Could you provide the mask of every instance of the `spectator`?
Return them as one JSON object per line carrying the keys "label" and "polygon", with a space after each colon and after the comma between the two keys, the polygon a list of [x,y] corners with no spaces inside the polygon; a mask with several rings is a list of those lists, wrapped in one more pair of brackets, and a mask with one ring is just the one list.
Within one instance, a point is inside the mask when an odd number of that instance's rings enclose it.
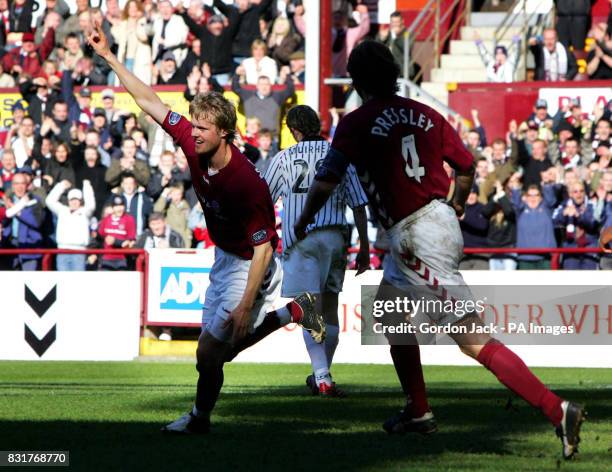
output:
{"label": "spectator", "polygon": [[35,126],[33,119],[26,115],[17,129],[11,128],[7,137],[7,141],[5,145],[5,149],[11,149],[15,157],[17,166],[18,168],[22,167],[31,156],[34,143],[34,136]]}
{"label": "spectator", "polygon": [[219,0],[214,0],[212,5],[228,18],[228,27],[234,31],[232,49],[232,55],[236,65],[240,64],[245,58],[249,56],[252,43],[257,39],[262,39],[260,27],[260,18],[266,15],[267,11],[272,3],[272,0],[255,0],[257,1],[239,0],[236,1],[236,7],[230,6]]}
{"label": "spectator", "polygon": [[274,59],[279,67],[290,65],[290,56],[297,51],[300,46],[302,39],[299,35],[292,32],[291,23],[286,17],[279,16],[274,21],[267,42],[267,46],[269,51],[269,55]]}
{"label": "spectator", "polygon": [[[102,240],[104,249],[130,248],[134,245],[136,237],[135,223],[133,217],[125,213],[125,199],[119,195],[115,195],[111,201],[111,213],[102,219],[98,227],[98,235]],[[101,257],[100,266],[100,270],[127,270],[127,261],[124,255],[107,254]]]}
{"label": "spectator", "polygon": [[127,137],[123,142],[121,149],[122,157],[118,159],[113,159],[111,165],[106,172],[106,181],[112,188],[119,185],[124,174],[129,174],[133,175],[139,185],[146,187],[150,178],[150,172],[148,166],[145,162],[136,159],[136,145],[133,139]]}
{"label": "spectator", "polygon": [[182,70],[177,67],[175,56],[172,51],[166,51],[163,56],[159,68],[154,68],[154,82],[158,85],[181,85],[185,83],[186,79]]}
{"label": "spectator", "polygon": [[1,61],[0,63],[0,88],[10,88],[15,87],[16,83],[14,78],[9,74],[5,72]]}
{"label": "spectator", "polygon": [[603,80],[612,79],[612,40],[610,32],[606,31],[607,25],[601,24],[595,26],[593,30],[593,34],[595,42],[587,57],[587,73],[590,79]]}
{"label": "spectator", "polygon": [[198,248],[205,249],[214,246],[207,229],[206,222],[203,211],[200,204],[195,203],[192,208],[188,220],[188,227],[193,233],[193,238],[196,242],[196,247]]}
{"label": "spectator", "polygon": [[[73,150],[78,150],[78,155],[83,156],[86,147],[92,147],[98,151],[100,163],[106,168],[110,167],[112,161],[110,155],[102,144],[100,135],[95,129],[89,129],[85,134],[85,138],[84,142],[79,141],[77,142],[73,142]],[[111,148],[110,138],[105,144],[106,147]],[[93,182],[90,178],[89,180]]]}
{"label": "spectator", "polygon": [[541,130],[545,126],[547,122],[552,122],[553,117],[548,114],[548,105],[546,99],[538,99],[535,104],[533,113],[528,117],[527,122],[532,121],[536,123]]}
{"label": "spectator", "polygon": [[[82,23],[86,19],[86,23],[89,23],[89,0],[76,0],[76,12],[67,18],[57,30],[57,36],[56,40],[58,44],[63,44],[66,37],[71,33],[78,34],[82,32]],[[84,15],[83,19],[80,18],[81,15]]]}
{"label": "spectator", "polygon": [[215,91],[221,93],[225,91],[212,76],[208,64],[204,63],[200,69],[196,69],[194,68],[187,78],[187,87],[184,93],[184,97],[188,102],[192,101],[196,94],[201,93],[206,93],[210,91]]}
{"label": "spectator", "polygon": [[275,83],[277,79],[278,71],[276,63],[272,58],[266,55],[268,51],[265,42],[260,39],[256,39],[251,46],[251,56],[242,61],[241,65],[236,71],[237,74],[244,76],[246,85],[256,85],[259,78],[263,76],[268,77],[271,83]]}
{"label": "spectator", "polygon": [[[519,151],[519,164],[523,169],[523,185],[527,188],[533,185],[538,186],[542,179],[541,174],[551,167],[552,163],[547,156],[547,145],[545,141],[539,139],[535,140],[531,146],[531,152],[528,151],[526,140],[522,139],[518,141]],[[533,126],[537,126],[534,122]]]}
{"label": "spectator", "polygon": [[23,33],[31,31],[33,7],[34,2],[26,0],[14,0],[9,7],[9,31],[16,33]]}
{"label": "spectator", "polygon": [[43,168],[44,174],[49,177],[49,186],[53,186],[57,183],[67,181],[73,187],[76,185],[76,178],[74,169],[69,159],[70,149],[66,143],[61,142],[56,145],[52,152],[53,158],[44,161],[46,165]]}
{"label": "spectator", "polygon": [[[70,15],[70,8],[64,0],[46,0],[45,8],[36,21],[36,31],[38,36],[39,31],[42,31],[44,25],[47,20],[48,16],[53,14],[53,13],[57,14],[57,24],[55,28],[59,27],[61,21],[67,19]],[[37,41],[40,41],[42,38],[37,37]]]}
{"label": "spectator", "polygon": [[135,222],[135,226],[136,236],[138,236],[145,230],[149,215],[153,212],[153,202],[149,196],[138,188],[137,182],[133,175],[125,174],[121,180],[121,190],[120,194],[123,198],[126,204],[126,213],[132,216]]}
{"label": "spectator", "polygon": [[582,166],[584,163],[581,155],[580,154],[580,146],[576,138],[573,137],[566,140],[565,143],[564,150],[561,154],[561,163],[564,169],[576,168]]}
{"label": "spectator", "polygon": [[150,249],[157,248],[161,249],[174,248],[185,248],[185,244],[181,235],[172,229],[167,225],[163,214],[159,212],[152,212],[148,219],[148,227],[139,237],[135,246],[139,248]]}
{"label": "spectator", "polygon": [[[488,219],[484,217],[483,213],[484,205],[478,202],[478,187],[473,187],[466,201],[465,210],[459,221],[463,236],[465,248],[483,248],[488,246],[487,238],[489,223]],[[464,255],[460,263],[460,270],[485,270],[489,269],[488,255],[483,254]]]}
{"label": "spectator", "polygon": [[234,65],[232,57],[232,45],[233,39],[238,28],[238,13],[236,9],[227,6],[227,11],[229,26],[226,28],[223,18],[217,15],[211,16],[208,20],[206,27],[201,26],[186,13],[183,14],[183,18],[186,23],[193,34],[200,39],[201,45],[201,62],[209,65],[213,77],[222,87],[230,83],[230,73],[234,70]]}
{"label": "spectator", "polygon": [[99,153],[96,147],[87,146],[82,153],[83,157],[75,167],[76,185],[77,188],[84,188],[84,181],[88,181],[93,188],[95,199],[95,212],[98,219],[101,217],[102,208],[109,197],[110,191],[108,186],[104,178],[106,169],[100,162]]}
{"label": "spectator", "polygon": [[114,91],[108,88],[101,91],[102,104],[106,114],[107,123],[109,124],[117,120],[120,110],[114,107],[114,102],[115,98]]}
{"label": "spectator", "polygon": [[[561,230],[564,239],[562,247],[569,248],[597,247],[598,233],[598,226],[594,216],[594,209],[592,204],[586,199],[585,188],[581,182],[576,182],[567,187],[570,193],[568,198],[555,210],[553,217],[554,224]],[[596,270],[598,262],[597,254],[577,254],[575,255],[563,255],[563,269],[576,270]]]}
{"label": "spectator", "polygon": [[181,65],[187,53],[186,46],[186,41],[188,32],[188,28],[183,18],[174,13],[174,8],[172,4],[169,0],[163,0],[158,3],[158,10],[159,16],[153,22],[153,41],[152,45],[153,63],[156,63],[163,58],[166,52],[173,52],[177,66]]}
{"label": "spectator", "polygon": [[184,188],[182,183],[177,183],[164,190],[154,205],[154,211],[162,213],[165,216],[168,226],[181,235],[185,243],[185,247],[191,247],[192,235],[188,227],[188,219],[191,209],[187,201],[183,199],[184,193]]}
{"label": "spectator", "polygon": [[75,96],[74,91],[74,87],[72,75],[71,71],[64,71],[62,78],[62,97],[68,105],[69,111],[69,119],[71,123],[88,127],[92,124],[93,111],[91,108],[92,95],[91,88],[83,87],[79,90],[78,95]]}
{"label": "spectator", "polygon": [[[515,247],[516,239],[516,216],[510,200],[507,194],[509,189],[505,189],[499,180],[495,181],[495,192],[490,196],[489,200],[482,210],[483,216],[489,220],[489,226],[487,236],[488,247],[496,248],[508,248]],[[490,270],[515,270],[517,266],[516,257],[514,254],[493,254],[489,261],[489,266]]]}
{"label": "spectator", "polygon": [[512,42],[512,47],[516,49],[515,57],[509,60],[507,47],[501,45],[496,45],[494,49],[494,56],[492,57],[483,42],[478,33],[476,31],[475,36],[475,42],[482,60],[485,66],[487,75],[487,81],[497,83],[509,83],[514,81],[514,75],[517,68],[521,50],[519,42],[520,42],[519,36],[514,36]]}
{"label": "spectator", "polygon": [[175,147],[172,138],[162,129],[160,125],[156,122],[147,114],[141,112],[138,118],[138,122],[144,133],[146,133],[149,158],[149,166],[152,168],[158,166],[162,154],[166,151],[175,152]]}
{"label": "spectator", "polygon": [[69,33],[64,40],[64,47],[57,50],[59,59],[61,59],[60,64],[60,71],[64,72],[65,70],[71,71],[75,68],[77,63],[84,55],[78,35],[75,33]]}
{"label": "spectator", "polygon": [[[293,80],[294,84],[305,84],[305,56],[303,51],[297,51],[289,56],[290,68],[290,72],[289,77]],[[283,83],[281,81],[281,77],[279,77],[279,83]]]}
{"label": "spectator", "polygon": [[263,176],[270,163],[271,159],[275,156],[278,151],[278,147],[274,143],[273,137],[271,131],[266,129],[262,129],[259,134],[257,149],[259,152],[259,159],[256,159],[255,166]]}
{"label": "spectator", "polygon": [[61,99],[54,102],[51,117],[45,116],[37,133],[42,137],[46,137],[55,142],[70,142],[71,138],[71,130],[72,126],[69,117],[68,104]]}
{"label": "spectator", "polygon": [[338,10],[333,12],[332,49],[332,70],[335,77],[347,77],[346,67],[348,58],[354,46],[369,33],[370,25],[370,20],[367,6],[363,4],[359,4],[356,8],[359,18],[359,22],[357,26],[349,27],[348,15],[346,10]]}
{"label": "spectator", "polygon": [[5,193],[9,192],[11,188],[11,181],[17,170],[17,168],[14,153],[10,150],[5,150],[2,155],[1,162],[0,183],[2,184],[0,189]]}
{"label": "spectator", "polygon": [[157,200],[166,188],[180,182],[184,185],[190,180],[190,176],[188,172],[184,172],[178,168],[174,152],[170,151],[166,151],[161,154],[158,168],[151,176],[147,189],[147,193],[155,200]]}
{"label": "spectator", "polygon": [[270,79],[265,76],[260,76],[257,82],[256,90],[249,90],[244,88],[240,83],[240,77],[237,73],[232,80],[232,89],[240,98],[246,116],[257,116],[261,121],[262,127],[270,130],[277,140],[280,127],[281,110],[287,99],[294,94],[294,85],[292,81],[288,81],[285,87],[281,90],[277,91],[273,91]]}
{"label": "spectator", "polygon": [[555,30],[551,29],[546,29],[543,33],[543,41],[541,42],[534,37],[529,40],[529,44],[535,60],[535,80],[540,81],[558,81],[573,80],[577,73],[578,69],[575,56],[564,45],[557,41],[557,35]]}
{"label": "spectator", "polygon": [[95,85],[105,85],[107,82],[107,77],[95,70],[93,60],[89,57],[84,57],[78,60],[72,74],[73,84],[79,86],[85,87]]}
{"label": "spectator", "polygon": [[[136,74],[147,86],[152,83],[151,71],[152,63],[152,55],[151,46],[149,45],[147,32],[148,28],[147,20],[144,14],[144,8],[142,3],[137,0],[130,0],[125,5],[122,15],[122,20],[111,28],[111,32],[118,46],[117,56],[119,61],[125,64],[128,69]],[[119,85],[117,80],[114,85]],[[107,117],[110,121],[113,117]]]}
{"label": "spectator", "polygon": [[[407,33],[402,14],[398,11],[394,11],[390,16],[389,25],[383,24],[379,25],[379,31],[376,37],[376,40],[386,45],[390,50],[395,60],[400,66],[400,77],[404,77],[404,53],[405,37]],[[410,78],[413,79],[416,71],[410,71]],[[412,51],[410,51],[409,58],[412,59]]]}
{"label": "spectator", "polygon": [[612,142],[611,123],[609,119],[602,118],[597,121],[593,136],[592,143],[592,147],[595,153],[596,153],[598,147],[602,144],[609,148],[612,147]]}
{"label": "spectator", "polygon": [[[612,169],[608,168],[604,173],[598,187],[597,196],[597,201],[596,218],[600,223],[602,230],[612,227]],[[612,254],[603,254],[600,259],[600,268],[606,270],[612,270]]]}
{"label": "spectator", "polygon": [[[45,209],[39,197],[28,190],[30,182],[30,176],[18,171],[12,178],[12,191],[3,198],[6,209],[5,217],[1,224],[2,230],[3,247],[24,249],[41,247],[44,239],[42,232],[43,225],[45,218]],[[38,270],[40,266],[41,255],[19,254],[13,258],[12,268],[22,270]]]}
{"label": "spectator", "polygon": [[482,157],[482,158],[478,159],[476,163],[476,167],[474,185],[476,185],[477,189],[480,189],[481,186],[487,178],[489,174],[489,164],[486,158]]}
{"label": "spectator", "polygon": [[245,124],[245,133],[243,137],[245,142],[255,147],[259,147],[259,137],[261,130],[261,121],[255,116],[250,117],[246,117]]}
{"label": "spectator", "polygon": [[7,52],[2,58],[2,64],[4,71],[8,71],[16,77],[22,74],[26,74],[31,77],[35,77],[39,75],[42,69],[42,64],[47,58],[53,50],[55,38],[55,29],[49,28],[45,35],[42,43],[38,47],[34,42],[34,35],[30,32],[23,33],[21,47],[17,47]]}
{"label": "spectator", "polygon": [[592,0],[555,0],[556,12],[557,18],[556,31],[559,37],[559,41],[568,49],[572,47],[576,50],[583,50],[585,45],[585,40],[590,23]]}
{"label": "spectator", "polygon": [[[63,180],[56,184],[46,199],[46,203],[49,209],[57,216],[56,235],[57,246],[61,249],[86,249],[89,243],[89,221],[95,209],[95,200],[93,188],[87,179],[83,181],[83,191],[72,187],[71,181]],[[86,254],[58,254],[56,258],[56,267],[58,271],[84,271],[86,264]],[[68,191],[67,199],[68,205],[60,204],[60,198],[65,191]]]}
{"label": "spectator", "polygon": [[[554,190],[551,185],[546,185],[541,189],[537,184],[530,184],[522,196],[519,189],[512,189],[512,201],[517,217],[517,248],[555,248],[556,244],[552,216],[556,201]],[[547,255],[535,254],[518,254],[518,270],[533,270],[550,269],[550,259]]]}
{"label": "spectator", "polygon": [[[29,115],[34,121],[36,125],[40,126],[45,115],[50,117],[54,102],[60,99],[59,91],[50,87],[47,79],[43,77],[37,77],[31,81],[25,80],[19,84],[20,92],[23,97],[28,103],[28,111]],[[18,102],[21,107],[23,106]]]}

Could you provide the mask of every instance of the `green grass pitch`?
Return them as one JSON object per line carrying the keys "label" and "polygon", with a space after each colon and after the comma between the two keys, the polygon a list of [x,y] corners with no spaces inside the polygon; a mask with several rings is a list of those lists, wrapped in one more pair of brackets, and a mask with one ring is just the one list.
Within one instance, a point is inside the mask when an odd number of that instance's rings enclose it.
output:
{"label": "green grass pitch", "polygon": [[134,362],[118,363],[60,362],[0,362],[0,450],[70,450],[71,470],[186,471],[270,470],[401,471],[612,471],[612,369],[534,369],[543,381],[563,396],[586,403],[590,416],[584,426],[579,457],[571,462],[560,461],[560,443],[542,415],[508,393],[489,372],[477,367],[425,367],[425,373],[432,407],[441,431],[429,437],[416,435],[388,436],[381,430],[381,422],[397,410],[402,402],[392,366],[340,365],[334,367],[335,377],[350,396],[345,399],[325,399],[308,396],[303,381],[309,370],[307,365],[233,364],[225,368],[226,383],[213,418],[213,433],[207,436],[179,437],[162,436],[158,428],[185,412],[192,403],[196,374],[193,364],[185,362]]}

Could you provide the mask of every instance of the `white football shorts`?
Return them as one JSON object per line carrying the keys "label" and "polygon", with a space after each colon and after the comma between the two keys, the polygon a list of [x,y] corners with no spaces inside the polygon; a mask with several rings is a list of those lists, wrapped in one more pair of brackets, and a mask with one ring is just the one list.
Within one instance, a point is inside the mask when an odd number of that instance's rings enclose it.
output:
{"label": "white football shorts", "polygon": [[[215,259],[210,274],[210,284],[206,291],[202,319],[202,330],[208,332],[219,341],[228,342],[232,335],[232,326],[223,329],[224,323],[232,311],[240,302],[247,284],[248,274],[251,262],[215,247]],[[256,301],[251,313],[251,321],[248,332],[252,332],[262,322],[267,312],[271,311],[280,294],[280,285],[282,277],[282,270],[279,258],[275,255],[272,259],[266,273]]]}

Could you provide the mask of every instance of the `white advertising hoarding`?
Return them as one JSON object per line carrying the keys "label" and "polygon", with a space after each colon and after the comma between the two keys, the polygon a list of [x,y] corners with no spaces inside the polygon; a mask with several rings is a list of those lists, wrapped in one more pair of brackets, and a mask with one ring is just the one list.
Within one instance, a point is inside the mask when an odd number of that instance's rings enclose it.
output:
{"label": "white advertising hoarding", "polygon": [[0,360],[131,360],[138,356],[139,349],[141,295],[141,274],[136,272],[0,272],[0,299],[2,303],[0,310]]}
{"label": "white advertising hoarding", "polygon": [[[208,272],[212,266],[212,253],[188,254],[154,250],[150,252],[148,318],[159,324],[201,323],[201,305],[207,285]],[[575,320],[581,323],[585,345],[559,345],[536,346],[518,345],[513,347],[530,365],[553,366],[612,367],[612,348],[609,340],[612,335],[612,299],[606,308],[603,304],[574,308]],[[354,363],[390,363],[387,346],[361,346],[361,285],[379,285],[382,275],[382,271],[369,271],[356,278],[355,271],[347,271],[344,286],[339,301],[340,342],[335,357],[335,362]],[[589,287],[610,285],[610,271],[466,271],[462,274],[469,285],[562,286],[585,286],[586,291]],[[238,356],[236,361],[251,362],[308,362],[300,328],[292,324],[278,331]],[[459,352],[457,346],[422,346],[422,355],[424,364],[461,365],[470,365],[476,363]],[[517,316],[517,307],[513,304],[508,310],[508,317]],[[591,344],[594,331],[603,339],[595,345]],[[517,304],[527,306],[530,300],[517,300]],[[564,312],[569,321],[572,306]],[[504,316],[500,316],[499,323],[504,323]]]}
{"label": "white advertising hoarding", "polygon": [[556,114],[560,107],[574,99],[579,99],[583,113],[591,114],[594,109],[595,105],[605,108],[607,104],[612,98],[612,87],[588,88],[578,88],[541,88],[539,91],[539,98],[547,101],[548,105],[548,112],[552,117]]}

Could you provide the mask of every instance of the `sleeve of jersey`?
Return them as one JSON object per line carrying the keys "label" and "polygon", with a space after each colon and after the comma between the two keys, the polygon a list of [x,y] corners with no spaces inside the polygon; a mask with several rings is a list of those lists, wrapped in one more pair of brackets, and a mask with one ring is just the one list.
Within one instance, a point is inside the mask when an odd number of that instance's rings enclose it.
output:
{"label": "sleeve of jersey", "polygon": [[351,138],[351,134],[349,131],[346,118],[339,123],[330,148],[327,154],[317,172],[315,179],[328,182],[339,183],[345,175],[348,166],[351,162],[351,156],[355,156],[355,137]]}
{"label": "sleeve of jersey", "polygon": [[347,170],[344,182],[345,194],[345,198],[348,204],[352,209],[360,206],[367,205],[368,201],[367,197],[359,180],[355,169],[353,165],[350,165]]}
{"label": "sleeve of jersey", "polygon": [[473,164],[473,156],[467,149],[457,133],[446,120],[443,120],[442,137],[442,155],[444,160],[456,170],[464,172],[469,171]]}
{"label": "sleeve of jersey", "polygon": [[195,144],[191,135],[191,123],[183,116],[173,111],[169,111],[162,124],[163,129],[165,130],[182,149],[186,156],[195,155]]}
{"label": "sleeve of jersey", "polygon": [[248,195],[246,195],[247,208],[245,208],[245,214],[249,216],[246,227],[249,246],[257,246],[266,243],[276,237],[274,213],[271,198],[265,183],[262,181],[263,186],[258,186]]}
{"label": "sleeve of jersey", "polygon": [[264,176],[269,188],[273,203],[274,203],[281,197],[284,184],[283,162],[284,156],[282,151],[273,158],[268,167]]}

